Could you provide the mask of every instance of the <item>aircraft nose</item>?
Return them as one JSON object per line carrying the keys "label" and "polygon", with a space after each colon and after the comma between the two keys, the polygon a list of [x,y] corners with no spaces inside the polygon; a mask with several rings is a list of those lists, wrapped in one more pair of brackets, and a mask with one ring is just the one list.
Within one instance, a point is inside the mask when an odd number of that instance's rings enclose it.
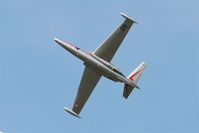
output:
{"label": "aircraft nose", "polygon": [[61,46],[64,47],[67,45],[62,41],[56,38],[54,38],[54,41]]}
{"label": "aircraft nose", "polygon": [[59,39],[55,38],[54,37],[54,41],[58,43],[59,41]]}

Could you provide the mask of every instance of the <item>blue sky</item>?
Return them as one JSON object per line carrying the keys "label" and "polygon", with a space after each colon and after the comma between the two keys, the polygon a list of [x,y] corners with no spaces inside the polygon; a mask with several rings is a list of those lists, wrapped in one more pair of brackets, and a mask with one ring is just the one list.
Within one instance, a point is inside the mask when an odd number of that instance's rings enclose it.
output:
{"label": "blue sky", "polygon": [[[118,133],[123,132],[130,133],[134,132],[139,133],[195,133],[199,132],[199,49],[199,11],[198,7],[199,3],[197,0],[124,0],[97,1],[91,0],[84,1],[52,0],[1,0],[0,3],[0,131],[7,133],[41,133],[45,132],[52,133],[56,132],[63,133],[68,132],[75,133],[79,132],[86,133],[90,132],[99,133],[103,132],[108,133],[113,132]],[[123,84],[113,82],[105,78],[101,79],[81,113],[82,119],[78,119],[64,112],[63,106],[71,107],[74,100],[84,67],[83,62],[74,57],[54,42],[52,38],[56,37],[74,44],[85,50],[92,51],[124,20],[118,13],[123,12],[135,19],[139,23],[133,26],[111,62],[117,66],[127,75],[143,60],[148,63],[148,67],[139,83],[141,90],[134,90],[130,97],[126,100],[122,98],[122,94]]]}

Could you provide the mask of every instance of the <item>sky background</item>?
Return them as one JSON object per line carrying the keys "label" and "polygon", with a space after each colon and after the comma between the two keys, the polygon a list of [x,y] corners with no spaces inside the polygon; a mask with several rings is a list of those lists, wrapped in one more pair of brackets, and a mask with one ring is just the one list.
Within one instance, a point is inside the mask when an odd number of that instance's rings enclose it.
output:
{"label": "sky background", "polygon": [[[128,133],[199,133],[199,45],[199,0],[149,0],[83,0],[17,0],[1,0],[0,3],[0,132],[9,133],[76,133],[80,132],[85,133],[91,132],[96,133],[119,133],[123,132]],[[84,69],[83,62],[73,56],[53,41],[54,37],[70,42],[87,51],[93,51],[124,19],[118,14],[123,11],[139,23],[132,27],[113,59],[111,62],[121,69],[126,76],[143,60],[149,65],[138,84],[143,89],[139,90],[135,89],[127,100],[122,98],[123,84],[114,82],[102,77],[80,115],[83,119],[78,119],[70,115],[63,110],[63,106],[70,107],[73,103],[82,74]]]}

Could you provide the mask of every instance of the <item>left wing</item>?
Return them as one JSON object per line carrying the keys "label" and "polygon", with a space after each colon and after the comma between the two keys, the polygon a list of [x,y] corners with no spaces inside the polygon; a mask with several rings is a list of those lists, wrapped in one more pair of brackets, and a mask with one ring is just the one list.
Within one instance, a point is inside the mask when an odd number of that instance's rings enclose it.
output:
{"label": "left wing", "polygon": [[64,108],[66,111],[75,116],[79,117],[79,114],[84,106],[86,102],[96,85],[100,79],[101,77],[101,75],[96,72],[89,66],[88,67],[85,63],[85,67],[83,75],[79,86],[75,101],[73,105],[72,110],[70,110],[66,108]]}
{"label": "left wing", "polygon": [[110,62],[120,45],[128,32],[131,27],[133,23],[137,23],[131,19],[131,18],[126,15],[122,13],[121,14],[125,19],[125,20],[111,35],[96,49],[93,53],[97,56],[109,62]]}

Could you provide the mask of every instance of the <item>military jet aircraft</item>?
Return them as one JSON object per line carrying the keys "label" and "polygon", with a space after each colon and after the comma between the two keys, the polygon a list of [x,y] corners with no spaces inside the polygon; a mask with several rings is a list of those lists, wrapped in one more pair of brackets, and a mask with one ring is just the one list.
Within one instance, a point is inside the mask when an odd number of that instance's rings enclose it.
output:
{"label": "military jet aircraft", "polygon": [[128,16],[123,13],[120,14],[125,18],[125,19],[121,25],[103,42],[102,43],[95,51],[91,52],[86,52],[78,47],[60,40],[54,37],[54,41],[57,43],[72,54],[83,61],[85,66],[83,74],[77,93],[72,109],[67,109],[69,108],[64,107],[64,110],[73,115],[80,118],[79,114],[84,106],[89,97],[99,80],[100,80],[101,76],[103,76],[116,82],[124,82],[123,97],[127,99],[130,94],[134,88],[140,88],[137,86],[137,82],[146,67],[146,65],[143,61],[128,77],[125,77],[121,71],[116,67],[112,64],[110,62],[120,45],[131,27],[136,22],[133,20]]}

